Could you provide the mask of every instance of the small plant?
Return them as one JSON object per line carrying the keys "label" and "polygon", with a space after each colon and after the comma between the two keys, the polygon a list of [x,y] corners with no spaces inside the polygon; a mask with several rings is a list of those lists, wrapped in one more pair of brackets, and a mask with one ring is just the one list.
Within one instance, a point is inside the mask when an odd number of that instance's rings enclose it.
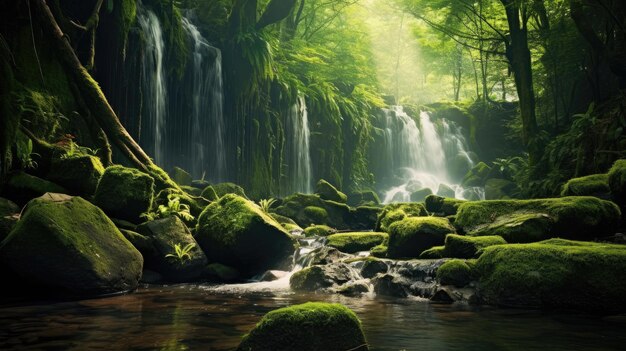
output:
{"label": "small plant", "polygon": [[39,156],[39,154],[33,152],[33,145],[32,140],[22,133],[17,133],[15,147],[16,145],[16,154],[21,164],[24,169],[36,169],[38,166],[37,162],[33,160],[32,156]]}
{"label": "small plant", "polygon": [[259,205],[262,210],[266,213],[269,213],[270,208],[271,208],[276,201],[276,199],[272,198],[268,199],[262,199],[259,201]]}
{"label": "small plant", "polygon": [[182,243],[178,243],[174,245],[173,244],[174,252],[169,254],[165,255],[166,258],[172,258],[176,260],[179,264],[183,264],[187,259],[191,260],[191,256],[190,251],[197,245],[194,243],[190,243],[186,245],[183,248]]}
{"label": "small plant", "polygon": [[61,155],[61,159],[66,159],[84,156],[96,156],[99,150],[100,149],[94,149],[87,147],[78,145],[74,140],[73,142],[74,136],[67,134],[62,140],[57,143],[57,145],[63,147],[65,150],[65,154]]}
{"label": "small plant", "polygon": [[174,194],[167,195],[168,201],[167,205],[159,205],[159,206],[156,212],[150,212],[144,213],[140,216],[149,221],[170,216],[177,216],[182,219],[186,221],[192,221],[195,217],[190,213],[190,209],[189,205],[180,202],[180,197]]}

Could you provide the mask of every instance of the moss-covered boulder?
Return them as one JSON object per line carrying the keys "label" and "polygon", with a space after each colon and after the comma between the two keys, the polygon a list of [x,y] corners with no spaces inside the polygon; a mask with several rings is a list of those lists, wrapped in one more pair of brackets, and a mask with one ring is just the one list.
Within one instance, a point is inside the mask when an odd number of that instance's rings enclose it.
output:
{"label": "moss-covered boulder", "polygon": [[458,207],[462,204],[467,201],[458,199],[439,196],[437,195],[428,195],[425,200],[425,206],[427,211],[440,215],[445,216],[457,215]]}
{"label": "moss-covered boulder", "polygon": [[360,206],[356,208],[350,208],[349,216],[346,219],[346,223],[349,228],[355,230],[371,230],[375,227],[378,217],[382,210],[383,209],[379,207],[367,206]]}
{"label": "moss-covered boulder", "polygon": [[485,303],[497,305],[532,308],[540,307],[545,308],[571,309],[593,313],[614,314],[626,312],[626,301],[623,297],[626,290],[626,246],[619,245],[569,241],[560,239],[552,239],[547,241],[530,244],[500,245],[486,248],[476,263],[475,270],[479,277],[480,295]]}
{"label": "moss-covered boulder", "polygon": [[247,199],[244,189],[240,186],[234,183],[228,182],[223,182],[225,183],[220,183],[212,185],[213,188],[218,197],[221,197],[227,194],[235,194],[239,196],[243,197]]}
{"label": "moss-covered boulder", "polygon": [[352,276],[351,271],[346,264],[338,262],[324,265],[316,265],[305,268],[293,274],[290,278],[290,286],[292,290],[300,292],[313,292],[327,289],[332,287],[336,287],[342,285],[351,280]]}
{"label": "moss-covered boulder", "polygon": [[388,232],[390,225],[396,222],[412,217],[428,216],[428,213],[422,203],[393,203],[385,206],[379,214],[374,230],[377,231]]}
{"label": "moss-covered boulder", "polygon": [[372,278],[380,273],[387,273],[389,267],[385,261],[371,257],[366,258],[363,263],[360,272],[363,278]]}
{"label": "moss-covered boulder", "polygon": [[328,243],[327,245],[338,249],[339,251],[347,253],[355,253],[361,251],[366,251],[376,246],[384,243],[388,239],[388,235],[386,233],[364,232],[354,232],[350,233],[345,233],[335,234],[328,236]]}
{"label": "moss-covered boulder", "polygon": [[301,227],[297,225],[297,223],[290,218],[274,213],[269,213],[269,215],[273,218],[279,223],[280,223],[287,232],[292,233],[296,232],[301,235],[304,231]]}
{"label": "moss-covered boulder", "polygon": [[170,172],[171,179],[179,185],[182,186],[191,186],[193,181],[193,177],[186,171],[183,169],[179,167],[173,167],[171,174]]}
{"label": "moss-covered boulder", "polygon": [[17,222],[19,218],[20,207],[11,201],[0,197],[0,242],[6,238]]}
{"label": "moss-covered boulder", "polygon": [[0,256],[4,264],[22,280],[11,284],[27,284],[46,289],[47,292],[74,295],[100,295],[135,289],[141,276],[143,261],[142,256],[120,232],[102,210],[81,198],[62,195],[47,194],[30,202],[21,219],[6,239],[0,245]]}
{"label": "moss-covered boulder", "polygon": [[285,198],[280,206],[276,207],[274,211],[279,214],[293,219],[299,225],[305,228],[314,225],[327,225],[334,228],[341,229],[350,229],[348,223],[351,217],[351,213],[352,209],[346,204],[321,199],[319,195],[313,194],[304,194],[296,193]]}
{"label": "moss-covered boulder", "polygon": [[314,351],[321,350],[333,351],[358,350],[369,350],[358,318],[351,310],[342,305],[316,302],[311,302],[284,308],[268,312],[250,333],[245,335],[237,351],[274,350]]}
{"label": "moss-covered boulder", "polygon": [[517,184],[511,181],[506,179],[496,178],[489,178],[485,183],[485,199],[489,200],[508,199],[517,197],[519,190]]}
{"label": "moss-covered boulder", "polygon": [[418,258],[423,259],[439,259],[443,258],[447,256],[446,249],[444,245],[440,246],[435,246],[423,251]]}
{"label": "moss-covered boulder", "polygon": [[364,190],[360,191],[351,192],[348,196],[348,205],[357,207],[360,206],[376,206],[380,204],[380,199],[376,192],[371,190]]}
{"label": "moss-covered boulder", "polygon": [[26,173],[22,171],[16,171],[7,176],[7,180],[3,185],[1,195],[9,199],[21,206],[25,205],[29,201],[46,193],[60,193],[67,194],[68,190],[57,184]]}
{"label": "moss-covered boulder", "polygon": [[210,261],[224,264],[233,267],[246,276],[250,276],[278,266],[294,253],[296,242],[277,221],[263,211],[253,202],[235,194],[227,194],[206,207],[199,217],[195,236],[200,246],[207,255]]}
{"label": "moss-covered boulder", "polygon": [[620,215],[620,210],[614,203],[593,197],[565,197],[559,198],[524,200],[499,200],[468,202],[461,205],[454,224],[471,235],[501,235],[509,242],[525,242],[534,241],[551,237],[557,237],[591,239],[613,234],[619,223]]}
{"label": "moss-covered boulder", "polygon": [[210,201],[214,201],[219,199],[219,197],[216,192],[214,188],[211,186],[206,186],[202,191],[200,196]]}
{"label": "moss-covered boulder", "polygon": [[432,217],[412,217],[393,223],[389,228],[388,256],[391,258],[419,257],[422,252],[434,246],[443,245],[447,234],[454,233],[455,229],[446,218]]}
{"label": "moss-covered boulder", "polygon": [[412,192],[410,196],[410,200],[414,202],[423,202],[426,198],[428,196],[433,194],[432,190],[429,188],[424,188],[416,191]]}
{"label": "moss-covered boulder", "polygon": [[443,285],[453,285],[460,288],[466,286],[471,282],[472,278],[472,270],[468,264],[464,261],[459,259],[452,259],[444,263],[437,269],[436,276],[438,282]]}
{"label": "moss-covered boulder", "polygon": [[107,168],[101,178],[94,197],[94,203],[105,211],[109,216],[127,220],[132,222],[139,223],[141,214],[149,211],[152,205],[154,194],[154,179],[147,174],[135,169],[116,165]]}
{"label": "moss-covered boulder", "polygon": [[346,203],[348,198],[344,193],[336,189],[333,185],[326,181],[322,179],[320,179],[317,184],[315,193],[320,196],[321,199],[333,201],[340,203]]}
{"label": "moss-covered boulder", "polygon": [[155,248],[154,255],[146,256],[144,253],[145,265],[147,268],[160,273],[169,281],[174,282],[187,282],[195,280],[201,277],[208,260],[185,224],[176,216],[170,216],[165,218],[143,223],[136,229],[139,233],[150,239],[152,244]]}
{"label": "moss-covered boulder", "polygon": [[455,234],[448,234],[445,239],[445,257],[462,258],[468,259],[478,257],[482,249],[490,246],[506,244],[506,240],[499,236],[483,236],[477,237],[463,236]]}
{"label": "moss-covered boulder", "polygon": [[561,192],[561,196],[594,196],[606,199],[610,198],[609,178],[608,174],[595,174],[571,179],[565,183]]}
{"label": "moss-covered boulder", "polygon": [[611,168],[608,173],[609,180],[608,180],[611,193],[615,201],[618,202],[623,209],[626,208],[626,159],[622,159],[615,162]]}
{"label": "moss-covered boulder", "polygon": [[47,176],[48,179],[66,188],[71,195],[91,196],[95,193],[98,183],[105,170],[99,158],[93,156],[85,155],[85,156],[65,158],[55,159],[51,162],[51,166]]}
{"label": "moss-covered boulder", "polygon": [[308,227],[304,230],[304,232],[305,236],[309,237],[310,236],[329,236],[329,235],[337,233],[337,230],[328,226],[324,225],[316,225]]}

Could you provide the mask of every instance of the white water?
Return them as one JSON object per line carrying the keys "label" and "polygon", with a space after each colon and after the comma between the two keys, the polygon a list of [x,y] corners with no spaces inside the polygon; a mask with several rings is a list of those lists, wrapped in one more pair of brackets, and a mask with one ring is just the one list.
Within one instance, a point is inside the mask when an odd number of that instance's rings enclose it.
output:
{"label": "white water", "polygon": [[147,133],[153,135],[151,146],[156,163],[160,163],[163,161],[165,145],[164,144],[164,133],[166,125],[166,120],[167,87],[165,74],[164,59],[165,47],[161,25],[155,13],[145,7],[139,1],[138,12],[138,22],[142,30],[144,36],[145,48],[142,65],[142,88],[143,96],[142,130],[139,140],[141,141]]}
{"label": "white water", "polygon": [[402,106],[394,106],[392,110],[385,110],[385,122],[386,148],[385,154],[389,157],[390,170],[397,179],[397,186],[393,186],[385,192],[384,203],[399,202],[411,202],[411,193],[424,188],[429,188],[436,194],[440,186],[446,185],[454,190],[456,198],[465,198],[471,192],[477,192],[479,197],[481,197],[480,189],[464,189],[453,182],[448,170],[448,159],[460,156],[464,158],[470,167],[474,165],[467,150],[467,143],[457,127],[445,119],[441,119],[438,126],[427,112],[421,111],[419,118],[419,124],[405,112]]}
{"label": "white water", "polygon": [[288,169],[287,174],[287,183],[283,192],[285,195],[297,192],[304,193],[312,193],[312,172],[310,152],[310,132],[308,120],[308,113],[305,98],[299,97],[297,102],[288,110],[285,129],[286,139],[286,160]]}

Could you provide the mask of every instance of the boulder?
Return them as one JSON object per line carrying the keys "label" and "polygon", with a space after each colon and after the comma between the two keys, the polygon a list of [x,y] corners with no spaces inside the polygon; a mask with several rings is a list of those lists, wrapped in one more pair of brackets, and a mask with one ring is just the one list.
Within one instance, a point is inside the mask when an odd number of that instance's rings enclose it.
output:
{"label": "boulder", "polygon": [[408,288],[407,283],[401,278],[391,274],[380,274],[371,279],[371,284],[373,285],[375,293],[380,296],[397,297],[404,298],[408,296]]}
{"label": "boulder", "polygon": [[380,199],[376,192],[369,190],[364,190],[360,191],[356,191],[348,195],[348,205],[353,206],[378,206],[380,203]]}
{"label": "boulder", "polygon": [[454,199],[456,195],[456,193],[454,189],[453,189],[449,186],[445,184],[441,183],[438,187],[436,194],[438,196],[446,198],[450,198]]}
{"label": "boulder", "polygon": [[0,197],[0,242],[5,239],[18,221],[20,216],[20,207],[11,201]]}
{"label": "boulder", "polygon": [[212,185],[213,188],[218,197],[221,197],[227,194],[234,194],[238,195],[247,199],[244,189],[240,186],[236,184],[228,182],[223,182],[225,183],[220,183]]}
{"label": "boulder", "polygon": [[616,161],[611,168],[608,173],[608,181],[612,196],[615,201],[620,205],[622,209],[626,209],[626,159],[622,159]]}
{"label": "boulder", "polygon": [[235,194],[227,194],[206,207],[199,217],[195,235],[196,240],[212,262],[218,262],[235,268],[245,276],[252,276],[270,269],[278,268],[289,256],[293,254],[297,243],[278,222],[264,212],[253,202]]}
{"label": "boulder", "polygon": [[375,227],[378,217],[382,210],[380,207],[365,206],[361,206],[356,208],[350,208],[349,216],[346,219],[346,223],[350,229],[357,230],[371,230]]}
{"label": "boulder", "polygon": [[457,215],[458,207],[462,204],[467,201],[453,198],[448,198],[436,195],[428,195],[425,200],[425,206],[426,210],[432,213],[440,214],[445,216]]}
{"label": "boulder", "polygon": [[467,285],[471,282],[472,278],[472,270],[468,264],[464,261],[459,259],[452,259],[442,264],[438,269],[436,275],[437,281],[442,285],[453,285],[457,287],[461,288]]}
{"label": "boulder", "polygon": [[378,273],[386,273],[389,269],[388,264],[383,261],[379,259],[366,259],[363,264],[360,271],[362,277],[367,278],[371,278],[375,277]]}
{"label": "boulder", "polygon": [[494,236],[500,236],[509,243],[524,243],[535,242],[545,240],[553,236],[552,234],[555,223],[554,219],[550,216],[544,213],[529,213],[525,211],[521,211],[496,217],[493,222],[476,227],[467,233],[470,236],[480,237],[483,236],[489,237]]}
{"label": "boulder", "polygon": [[610,199],[611,190],[609,186],[609,174],[594,174],[577,178],[573,178],[564,184],[561,192],[561,196],[593,196],[605,199]]}
{"label": "boulder", "polygon": [[328,246],[333,247],[342,252],[349,253],[356,253],[362,251],[367,251],[376,246],[382,244],[388,240],[388,236],[386,233],[366,232],[351,232],[349,233],[345,233],[335,234],[328,236]]}
{"label": "boulder", "polygon": [[282,204],[273,210],[278,214],[291,218],[300,226],[304,228],[314,225],[325,225],[339,229],[350,229],[349,221],[350,222],[353,210],[346,204],[321,199],[319,195],[311,194],[303,194],[297,193],[289,196],[284,199]]}
{"label": "boulder", "polygon": [[349,267],[343,263],[338,262],[325,265],[316,265],[305,268],[293,274],[290,278],[290,286],[292,290],[300,292],[311,292],[323,290],[342,285],[350,281],[352,276]]}
{"label": "boulder", "polygon": [[268,312],[250,333],[245,335],[237,350],[241,351],[264,350],[287,350],[310,351],[324,350],[328,351],[363,350],[369,349],[358,318],[351,310],[342,305],[317,302],[309,302],[304,304],[283,308]]}
{"label": "boulder", "polygon": [[95,192],[99,181],[105,170],[99,158],[88,155],[83,156],[57,159],[55,159],[51,162],[51,166],[46,178],[62,186],[68,190],[71,195],[92,196]]}
{"label": "boulder", "polygon": [[21,219],[1,246],[0,253],[3,263],[21,279],[14,284],[28,284],[45,289],[46,293],[56,293],[75,296],[110,294],[135,289],[141,276],[143,261],[142,256],[120,232],[103,211],[80,197],[70,197],[65,195],[48,194],[29,202]]}
{"label": "boulder", "polygon": [[316,225],[308,227],[304,230],[304,235],[308,237],[313,236],[324,236],[324,237],[337,233],[337,230],[328,226],[324,225]]}
{"label": "boulder", "polygon": [[499,236],[483,236],[475,237],[463,236],[455,234],[450,234],[445,237],[444,257],[463,258],[467,259],[472,258],[477,258],[483,249],[489,246],[507,244],[506,240]]}
{"label": "boulder", "polygon": [[542,242],[529,244],[501,245],[486,248],[474,267],[474,271],[479,277],[480,295],[484,303],[506,306],[530,308],[569,309],[599,314],[617,314],[626,312],[626,301],[623,297],[626,290],[626,246],[622,245],[571,241],[560,239],[553,239]]}
{"label": "boulder", "polygon": [[137,228],[139,233],[150,239],[155,249],[155,254],[150,256],[144,255],[145,262],[145,266],[150,269],[162,274],[165,279],[172,282],[188,282],[193,281],[201,277],[208,262],[204,253],[200,248],[187,227],[177,216],[168,216],[168,217],[144,223]]}
{"label": "boulder", "polygon": [[65,194],[69,192],[61,186],[54,183],[26,173],[22,171],[17,171],[8,175],[8,179],[2,188],[2,195],[20,206],[24,205],[29,201],[46,193],[61,193]]}
{"label": "boulder", "polygon": [[182,186],[191,186],[193,181],[193,178],[188,172],[181,168],[177,167],[173,167],[172,173],[169,175],[171,175],[171,179],[179,185]]}
{"label": "boulder", "polygon": [[374,230],[377,231],[388,232],[390,225],[396,222],[412,217],[429,216],[423,204],[419,203],[394,203],[385,206],[380,213],[377,219]]}
{"label": "boulder", "polygon": [[388,246],[383,244],[371,248],[370,253],[371,256],[379,258],[386,258],[388,255]]}
{"label": "boulder", "polygon": [[290,233],[296,233],[300,234],[304,232],[304,230],[299,226],[291,219],[287,217],[274,213],[269,213],[269,215],[282,225],[285,230]]}
{"label": "boulder", "polygon": [[410,200],[414,202],[423,202],[426,198],[428,196],[433,194],[432,190],[429,188],[424,188],[416,191],[412,192],[410,196]]}
{"label": "boulder", "polygon": [[338,190],[330,183],[322,179],[320,179],[317,184],[315,193],[320,196],[321,199],[325,200],[334,201],[340,203],[347,203],[348,198],[345,194]]}
{"label": "boulder", "polygon": [[353,283],[348,283],[337,290],[337,293],[345,296],[356,297],[360,296],[365,293],[369,292],[369,287],[364,281],[358,281]]}
{"label": "boulder", "polygon": [[441,245],[443,246],[435,246],[423,251],[418,258],[423,259],[440,259],[448,256],[447,255],[447,254],[445,246]]}
{"label": "boulder", "polygon": [[135,223],[139,223],[141,214],[149,211],[152,205],[154,194],[154,179],[147,174],[135,169],[116,165],[107,168],[101,178],[94,197],[94,204],[103,209],[109,216],[130,221]]}
{"label": "boulder", "polygon": [[422,252],[434,246],[443,245],[447,234],[454,233],[455,229],[446,218],[432,217],[412,217],[396,222],[390,226],[389,231],[388,254],[389,258],[419,257]]}

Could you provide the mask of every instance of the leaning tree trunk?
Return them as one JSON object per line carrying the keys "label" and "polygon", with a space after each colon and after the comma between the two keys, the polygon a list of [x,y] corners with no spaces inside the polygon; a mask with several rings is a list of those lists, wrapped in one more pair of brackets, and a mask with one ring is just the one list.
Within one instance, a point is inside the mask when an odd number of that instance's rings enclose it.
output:
{"label": "leaning tree trunk", "polygon": [[36,0],[35,3],[45,31],[50,37],[54,49],[64,68],[78,88],[85,103],[96,120],[111,142],[118,147],[125,157],[137,167],[143,170],[148,170],[149,166],[154,166],[150,158],[134,140],[121,123],[96,82],[81,64],[68,40],[60,28],[45,0]]}

